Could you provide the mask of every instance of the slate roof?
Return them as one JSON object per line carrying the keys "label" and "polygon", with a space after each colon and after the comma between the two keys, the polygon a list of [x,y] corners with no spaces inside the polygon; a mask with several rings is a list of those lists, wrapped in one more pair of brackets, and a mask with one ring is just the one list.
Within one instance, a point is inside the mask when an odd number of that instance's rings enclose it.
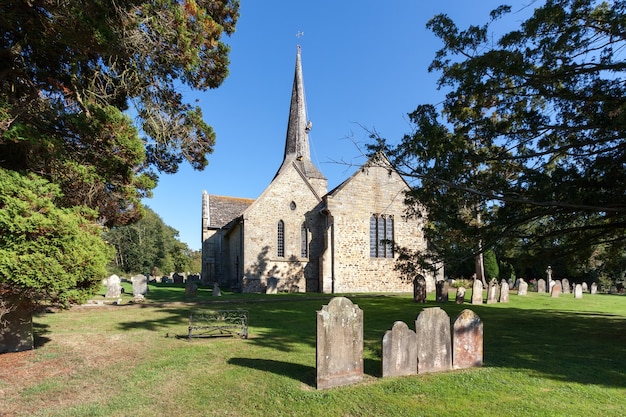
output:
{"label": "slate roof", "polygon": [[244,212],[255,200],[253,199],[233,197],[212,195],[209,195],[209,222],[208,227],[213,228],[220,228],[225,226]]}

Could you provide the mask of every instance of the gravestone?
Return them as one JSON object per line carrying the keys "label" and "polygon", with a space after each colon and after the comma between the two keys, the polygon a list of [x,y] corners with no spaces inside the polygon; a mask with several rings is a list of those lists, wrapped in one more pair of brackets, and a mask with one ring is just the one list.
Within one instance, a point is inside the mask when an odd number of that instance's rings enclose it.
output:
{"label": "gravestone", "polygon": [[317,313],[316,346],[316,385],[318,390],[360,382],[363,378],[363,311],[346,297],[335,297]]}
{"label": "gravestone", "polygon": [[584,292],[588,292],[588,286],[586,282],[583,282],[581,285],[583,293]]}
{"label": "gravestone", "polygon": [[450,370],[452,367],[452,354],[451,345],[450,322],[449,317],[445,311],[438,307],[424,309],[417,317],[415,323],[415,330],[417,337],[418,373],[423,373],[436,372]]}
{"label": "gravestone", "polygon": [[465,301],[465,293],[466,291],[464,287],[459,287],[457,290],[455,300],[456,304],[463,304]]}
{"label": "gravestone", "polygon": [[567,278],[563,278],[561,281],[562,293],[565,294],[569,294],[571,293],[571,289],[569,281]]}
{"label": "gravestone", "polygon": [[597,294],[597,282],[596,284],[595,282],[591,284],[590,289],[590,293],[593,294]]}
{"label": "gravestone", "polygon": [[518,284],[518,290],[517,294],[521,296],[526,296],[528,291],[528,285],[525,281],[524,279],[520,278]]}
{"label": "gravestone", "polygon": [[502,303],[508,303],[509,301],[509,291],[510,285],[506,280],[502,280],[500,290],[500,296],[499,301]]}
{"label": "gravestone", "polygon": [[427,286],[426,281],[424,277],[420,275],[413,280],[413,287],[414,301],[420,303],[426,303],[427,295]]}
{"label": "gravestone", "polygon": [[176,284],[180,284],[184,283],[184,279],[185,280],[183,275],[178,273],[174,273],[173,276],[173,283]]}
{"label": "gravestone", "polygon": [[537,292],[540,293],[546,293],[546,281],[543,279],[539,279],[537,282]]}
{"label": "gravestone", "polygon": [[495,277],[489,282],[488,287],[487,300],[486,304],[493,304],[498,302],[498,298],[499,286]]}
{"label": "gravestone", "polygon": [[141,295],[145,297],[148,292],[147,277],[141,274],[137,275],[131,277],[132,286],[133,290],[133,296]]}
{"label": "gravestone", "polygon": [[278,278],[274,277],[270,277],[267,279],[266,294],[277,294],[278,292]]}
{"label": "gravestone", "polygon": [[382,340],[382,378],[417,374],[417,366],[418,362],[417,351],[417,338],[416,333],[409,329],[405,322],[400,321],[396,321],[391,330],[386,331]]}
{"label": "gravestone", "polygon": [[574,293],[574,297],[577,299],[583,298],[583,294],[582,285],[580,284],[576,284],[575,286]]}
{"label": "gravestone", "polygon": [[551,293],[551,297],[556,298],[557,298],[560,296],[562,288],[561,287],[561,281],[557,280],[553,286],[552,285]]}
{"label": "gravestone", "polygon": [[186,282],[185,289],[185,298],[193,298],[197,297],[198,286],[196,282],[193,282],[189,280]]}
{"label": "gravestone", "polygon": [[221,291],[218,283],[216,281],[213,286],[212,295],[214,297],[221,297]]}
{"label": "gravestone", "polygon": [[471,301],[473,305],[482,304],[483,300],[483,287],[482,282],[478,279],[474,279],[472,290],[472,296]]}
{"label": "gravestone", "polygon": [[449,286],[448,282],[444,280],[445,281],[438,281],[436,284],[436,302],[441,303],[448,303],[449,299]]}
{"label": "gravestone", "polygon": [[456,318],[453,325],[452,343],[453,347],[453,369],[460,369],[483,366],[483,324],[479,316],[469,309],[465,309]]}
{"label": "gravestone", "polygon": [[4,295],[0,301],[0,310],[5,314],[0,314],[0,320],[4,323],[0,325],[0,353],[25,351],[34,349],[34,344],[32,314],[32,307],[29,303],[23,302],[17,297],[8,297]]}
{"label": "gravestone", "polygon": [[119,298],[121,295],[121,282],[120,277],[114,274],[110,276],[107,280],[107,289],[106,298]]}

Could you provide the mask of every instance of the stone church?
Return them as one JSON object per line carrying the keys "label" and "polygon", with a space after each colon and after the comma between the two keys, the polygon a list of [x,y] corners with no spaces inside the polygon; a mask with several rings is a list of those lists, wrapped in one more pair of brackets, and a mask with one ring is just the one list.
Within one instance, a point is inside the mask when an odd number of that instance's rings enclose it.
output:
{"label": "stone church", "polygon": [[[358,292],[412,292],[413,284],[394,269],[394,243],[401,247],[426,250],[426,243],[423,237],[423,220],[405,218],[404,192],[409,186],[391,166],[383,154],[376,155],[337,187],[329,191],[327,180],[310,159],[308,135],[311,125],[307,120],[300,52],[298,47],[283,161],[270,184],[256,200],[212,195],[204,191],[202,198],[202,281],[245,292],[264,292],[270,288],[278,291],[335,293]],[[434,290],[435,280],[444,278],[425,272],[428,291]]]}

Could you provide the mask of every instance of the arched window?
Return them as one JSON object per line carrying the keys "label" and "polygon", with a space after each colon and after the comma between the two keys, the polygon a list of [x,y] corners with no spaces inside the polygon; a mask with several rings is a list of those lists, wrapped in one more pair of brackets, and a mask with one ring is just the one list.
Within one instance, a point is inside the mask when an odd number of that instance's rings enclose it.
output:
{"label": "arched window", "polygon": [[378,246],[377,239],[378,234],[377,231],[377,223],[378,225],[377,217],[374,213],[370,219],[370,257],[377,257],[377,244]]}
{"label": "arched window", "polygon": [[373,214],[370,218],[370,257],[393,258],[394,256],[393,246],[394,234],[394,220],[392,215],[385,215]]}
{"label": "arched window", "polygon": [[280,257],[284,257],[285,255],[285,243],[284,239],[285,235],[284,230],[284,223],[281,219],[278,223],[277,234],[277,256]]}
{"label": "arched window", "polygon": [[393,258],[394,254],[393,250],[394,230],[394,221],[393,216],[390,215],[385,218],[385,252],[384,256],[388,258]]}
{"label": "arched window", "polygon": [[301,257],[304,258],[308,258],[309,256],[308,245],[309,247],[309,232],[307,227],[306,222],[303,222],[301,226]]}

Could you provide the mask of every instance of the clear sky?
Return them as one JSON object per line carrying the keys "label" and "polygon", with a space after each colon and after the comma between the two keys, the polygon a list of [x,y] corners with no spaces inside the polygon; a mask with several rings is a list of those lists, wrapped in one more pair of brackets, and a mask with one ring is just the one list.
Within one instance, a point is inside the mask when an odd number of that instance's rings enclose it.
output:
{"label": "clear sky", "polygon": [[[301,53],[308,117],[314,125],[309,135],[312,160],[327,178],[330,190],[351,175],[357,166],[365,162],[361,151],[368,140],[366,129],[375,130],[382,136],[394,142],[410,131],[406,116],[420,104],[440,102],[445,93],[436,89],[437,73],[428,73],[427,68],[442,43],[425,27],[428,20],[438,13],[446,13],[462,29],[471,24],[482,24],[488,20],[490,11],[501,4],[503,0],[308,0],[241,0],[240,16],[235,33],[224,41],[231,47],[230,74],[219,89],[202,92],[186,92],[187,101],[197,101],[202,108],[205,119],[216,131],[217,142],[206,169],[198,173],[185,163],[176,175],[161,175],[153,198],[144,200],[167,224],[180,232],[179,239],[195,251],[201,248],[201,196],[203,190],[215,195],[257,198],[270,182],[280,166],[283,156],[297,45],[301,45]],[[517,11],[524,7],[514,5],[509,23],[517,24],[522,20]]]}

